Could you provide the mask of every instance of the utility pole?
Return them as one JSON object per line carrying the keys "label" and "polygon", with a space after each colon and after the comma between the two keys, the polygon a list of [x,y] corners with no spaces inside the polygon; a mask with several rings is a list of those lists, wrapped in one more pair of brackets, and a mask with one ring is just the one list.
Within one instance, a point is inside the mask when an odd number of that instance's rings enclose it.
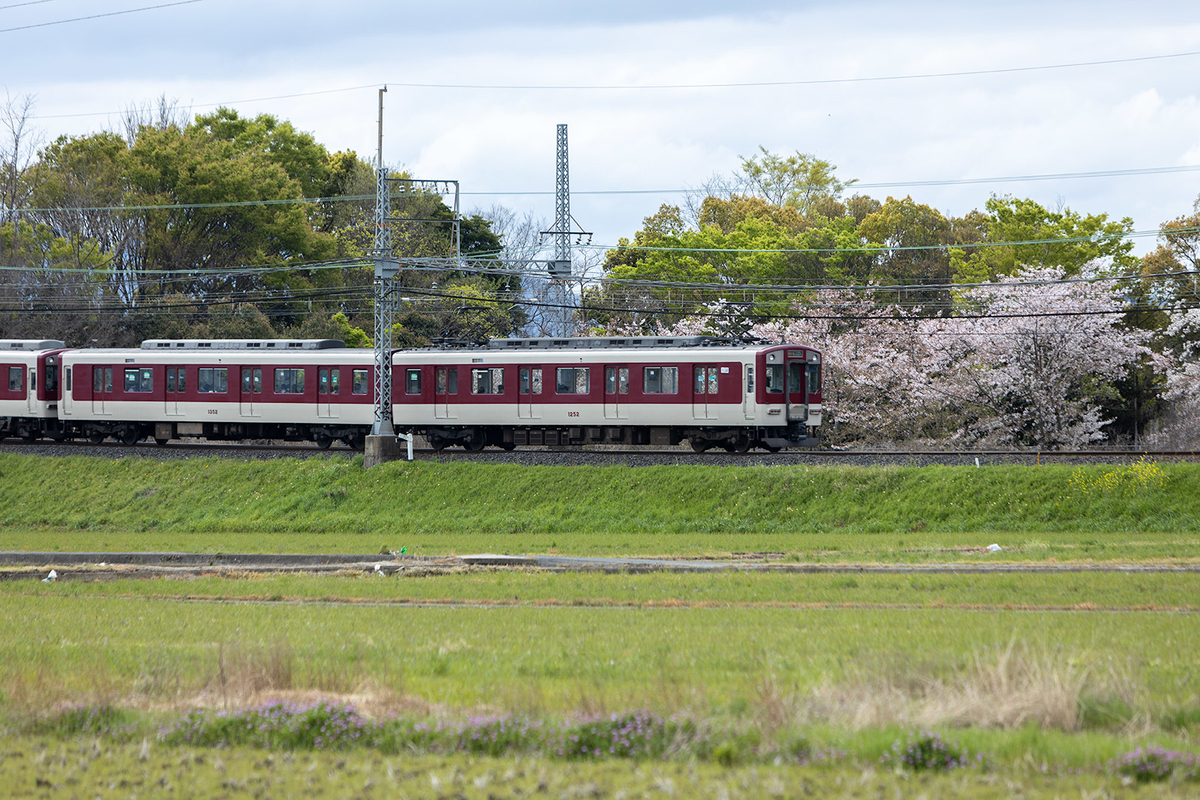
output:
{"label": "utility pole", "polygon": [[[377,159],[377,185],[373,258],[374,262],[374,420],[371,433],[367,438],[364,466],[369,466],[396,458],[397,439],[393,425],[391,405],[392,391],[392,329],[395,315],[396,297],[394,282],[399,270],[399,259],[392,254],[391,231],[391,207],[388,171],[383,162],[383,95],[388,90],[385,86],[379,90],[378,140]],[[408,460],[412,460],[412,435],[404,437],[408,444]]]}

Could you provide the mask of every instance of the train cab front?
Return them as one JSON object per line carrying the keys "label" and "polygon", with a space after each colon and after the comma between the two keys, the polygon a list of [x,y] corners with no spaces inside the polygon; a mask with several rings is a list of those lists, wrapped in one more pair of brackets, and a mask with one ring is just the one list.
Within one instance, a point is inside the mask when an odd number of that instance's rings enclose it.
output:
{"label": "train cab front", "polygon": [[761,443],[770,450],[788,447],[812,447],[818,444],[817,431],[821,423],[822,409],[821,353],[811,348],[787,344],[761,351],[759,357],[764,378],[759,399],[760,407],[765,408],[766,431]]}

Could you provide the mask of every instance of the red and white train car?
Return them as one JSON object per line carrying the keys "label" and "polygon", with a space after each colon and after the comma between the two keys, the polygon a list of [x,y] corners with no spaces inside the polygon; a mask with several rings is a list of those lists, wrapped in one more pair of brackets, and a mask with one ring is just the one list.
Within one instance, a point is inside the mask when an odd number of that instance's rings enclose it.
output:
{"label": "red and white train car", "polygon": [[821,415],[820,352],[798,345],[732,345],[707,337],[635,337],[580,339],[500,339],[479,347],[399,351],[394,354],[393,419],[397,429],[426,434],[435,449],[456,443],[475,450],[491,444],[507,449],[528,445],[642,444],[671,446],[687,439],[698,452],[714,446],[743,452],[755,446],[771,449],[814,445]]}
{"label": "red and white train car", "polygon": [[161,444],[170,439],[192,436],[218,440],[261,439],[312,440],[325,447],[337,439],[359,449],[373,421],[373,351],[347,348],[338,340],[147,340],[140,349],[83,349],[66,351],[62,357],[64,382],[59,414],[64,425],[75,434],[98,442],[110,436],[131,444],[150,436]]}
{"label": "red and white train car", "polygon": [[11,435],[31,441],[44,435],[62,439],[63,431],[58,419],[60,359],[66,345],[60,340],[0,340],[0,440]]}

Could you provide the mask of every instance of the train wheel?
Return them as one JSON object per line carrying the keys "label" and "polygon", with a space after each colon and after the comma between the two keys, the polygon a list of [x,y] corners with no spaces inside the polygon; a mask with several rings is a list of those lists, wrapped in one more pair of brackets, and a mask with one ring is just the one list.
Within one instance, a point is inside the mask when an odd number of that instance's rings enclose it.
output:
{"label": "train wheel", "polygon": [[430,435],[428,438],[428,442],[431,449],[435,451],[441,451],[445,449],[448,444],[447,440],[440,436]]}
{"label": "train wheel", "polygon": [[753,445],[753,440],[748,437],[740,437],[733,445],[732,452],[745,453],[749,451]]}
{"label": "train wheel", "polygon": [[362,433],[357,433],[342,440],[351,448],[356,451],[362,451],[365,447],[365,437]]}
{"label": "train wheel", "polygon": [[124,445],[131,446],[136,444],[143,438],[137,429],[132,427],[130,428],[126,428],[121,434],[121,440]]}
{"label": "train wheel", "polygon": [[107,438],[105,434],[97,431],[94,431],[88,434],[88,441],[93,444],[100,444]]}
{"label": "train wheel", "polygon": [[691,446],[694,452],[698,453],[702,453],[708,450],[713,445],[706,440],[698,440],[691,440]]}
{"label": "train wheel", "polygon": [[313,437],[316,444],[319,449],[325,450],[329,448],[334,439],[324,432],[316,432]]}
{"label": "train wheel", "polygon": [[27,427],[20,430],[20,436],[23,441],[28,442],[33,442],[38,438],[36,430],[31,427]]}
{"label": "train wheel", "polygon": [[473,452],[481,451],[485,446],[486,442],[485,438],[481,435],[476,434],[464,441],[463,445],[466,450]]}

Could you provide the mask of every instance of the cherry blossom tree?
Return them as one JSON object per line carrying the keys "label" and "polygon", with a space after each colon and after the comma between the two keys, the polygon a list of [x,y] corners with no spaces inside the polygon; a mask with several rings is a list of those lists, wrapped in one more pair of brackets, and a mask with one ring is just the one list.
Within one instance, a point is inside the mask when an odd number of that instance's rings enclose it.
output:
{"label": "cherry blossom tree", "polygon": [[[1163,370],[1168,362],[1148,348],[1149,332],[1122,328],[1115,283],[1089,271],[1069,281],[1062,268],[1025,270],[1012,277],[960,292],[959,313],[934,317],[875,299],[884,293],[874,288],[815,291],[793,304],[794,317],[751,326],[748,333],[766,340],[805,343],[823,351],[827,433],[837,440],[884,441],[947,439],[965,444],[1021,445],[1054,448],[1076,447],[1103,439],[1106,421],[1095,398],[1105,386],[1143,359]],[[717,333],[729,316],[719,305],[661,332],[677,334]]]}

